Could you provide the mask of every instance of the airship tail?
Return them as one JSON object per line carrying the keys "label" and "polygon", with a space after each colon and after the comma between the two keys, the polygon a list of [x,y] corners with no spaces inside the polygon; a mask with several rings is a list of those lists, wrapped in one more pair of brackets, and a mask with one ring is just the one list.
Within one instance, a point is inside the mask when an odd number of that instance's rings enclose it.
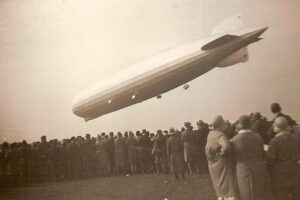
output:
{"label": "airship tail", "polygon": [[244,25],[243,18],[241,13],[238,13],[222,21],[218,24],[217,25],[213,30],[211,34],[220,34],[224,33],[238,30],[244,27]]}

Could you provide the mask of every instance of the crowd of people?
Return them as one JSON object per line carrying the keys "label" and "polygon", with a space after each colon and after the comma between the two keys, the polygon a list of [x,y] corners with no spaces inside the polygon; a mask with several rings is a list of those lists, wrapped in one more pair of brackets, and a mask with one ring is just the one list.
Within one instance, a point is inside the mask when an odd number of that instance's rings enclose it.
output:
{"label": "crowd of people", "polygon": [[278,199],[292,199],[297,173],[297,162],[299,151],[299,137],[296,122],[289,116],[281,113],[281,106],[277,103],[273,103],[270,110],[275,114],[275,118],[270,122],[258,112],[242,116],[234,123],[224,120],[222,116],[217,116],[210,125],[200,119],[195,130],[190,122],[185,122],[183,127],[179,129],[171,128],[167,130],[157,130],[155,134],[145,130],[133,132],[102,133],[93,138],[88,132],[85,137],[79,136],[60,141],[56,139],[48,141],[46,136],[42,136],[40,141],[29,144],[25,141],[12,143],[2,142],[0,153],[0,186],[15,186],[38,182],[44,182],[81,179],[94,177],[151,173],[172,174],[177,181],[181,177],[186,184],[186,173],[192,174],[209,173],[217,195],[219,199],[234,199],[251,200],[270,199],[274,196]]}
{"label": "crowd of people", "polygon": [[257,123],[253,123],[251,116],[244,115],[240,117],[235,126],[235,134],[231,139],[226,136],[227,125],[222,116],[217,116],[212,123],[212,129],[209,133],[205,150],[208,162],[209,171],[217,196],[219,200],[235,200],[239,199],[244,200],[273,200],[294,200],[299,199],[299,178],[300,140],[299,129],[296,122],[287,115],[281,113],[281,106],[277,103],[271,104],[271,111],[276,115],[265,135],[268,139],[264,141],[262,135],[254,131]]}

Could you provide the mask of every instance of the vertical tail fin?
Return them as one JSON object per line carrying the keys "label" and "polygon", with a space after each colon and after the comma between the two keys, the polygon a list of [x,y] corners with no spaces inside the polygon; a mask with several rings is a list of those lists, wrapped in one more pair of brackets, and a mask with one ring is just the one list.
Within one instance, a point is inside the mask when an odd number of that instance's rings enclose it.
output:
{"label": "vertical tail fin", "polygon": [[244,25],[244,24],[241,12],[236,14],[222,21],[213,29],[212,34],[219,34],[237,30],[243,27]]}

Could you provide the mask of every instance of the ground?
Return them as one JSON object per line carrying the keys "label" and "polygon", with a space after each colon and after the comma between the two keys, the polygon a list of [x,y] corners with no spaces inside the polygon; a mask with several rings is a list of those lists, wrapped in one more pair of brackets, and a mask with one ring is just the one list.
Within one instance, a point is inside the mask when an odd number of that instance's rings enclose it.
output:
{"label": "ground", "polygon": [[215,199],[215,195],[209,175],[199,175],[187,176],[187,185],[182,181],[175,181],[171,176],[149,174],[145,175],[139,175],[121,176],[97,178],[77,181],[72,181],[53,183],[37,184],[24,187],[14,188],[9,188],[1,189],[0,196],[0,200],[103,200],[132,200],[136,199],[149,200],[210,200]]}

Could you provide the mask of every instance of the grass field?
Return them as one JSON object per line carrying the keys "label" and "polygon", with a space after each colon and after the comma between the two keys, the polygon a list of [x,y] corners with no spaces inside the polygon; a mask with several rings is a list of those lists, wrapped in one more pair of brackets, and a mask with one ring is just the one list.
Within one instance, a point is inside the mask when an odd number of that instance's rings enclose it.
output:
{"label": "grass field", "polygon": [[162,200],[166,199],[171,200],[211,200],[215,199],[215,195],[209,175],[199,175],[187,176],[188,183],[186,184],[182,181],[176,181],[173,177],[162,175],[157,176],[153,174],[149,174],[143,175],[120,176],[89,179],[77,181],[62,182],[54,183],[37,184],[18,188],[6,188],[1,190],[0,195],[0,200],[103,200],[122,200],[126,199],[130,200],[134,199],[149,200]]}

